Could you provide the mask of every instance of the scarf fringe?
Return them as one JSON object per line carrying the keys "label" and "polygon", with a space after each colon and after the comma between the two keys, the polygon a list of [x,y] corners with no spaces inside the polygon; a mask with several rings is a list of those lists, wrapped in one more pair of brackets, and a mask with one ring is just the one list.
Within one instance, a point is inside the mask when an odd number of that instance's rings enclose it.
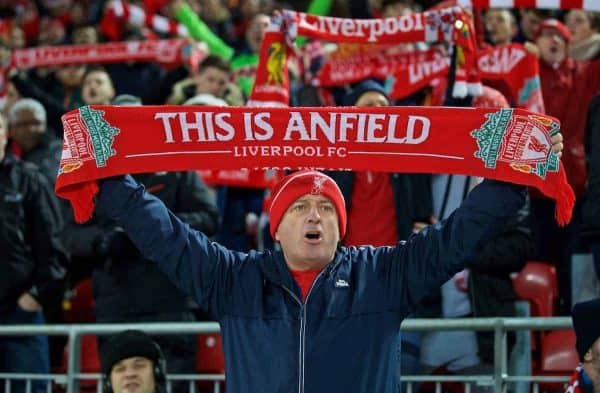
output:
{"label": "scarf fringe", "polygon": [[564,174],[564,171],[560,171],[562,175],[554,197],[556,201],[555,213],[555,217],[559,226],[563,227],[567,225],[571,220],[576,198],[573,190],[568,183]]}
{"label": "scarf fringe", "polygon": [[79,224],[84,223],[92,218],[95,207],[95,198],[99,191],[99,187],[97,181],[88,181],[88,182],[77,184],[71,189],[67,189],[63,190],[63,194],[69,199],[73,208],[75,221]]}

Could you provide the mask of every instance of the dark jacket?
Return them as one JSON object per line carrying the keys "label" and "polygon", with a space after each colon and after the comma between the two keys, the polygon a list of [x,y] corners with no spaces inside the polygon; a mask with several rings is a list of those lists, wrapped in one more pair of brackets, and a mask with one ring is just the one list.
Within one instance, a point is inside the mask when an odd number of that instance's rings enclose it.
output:
{"label": "dark jacket", "polygon": [[[517,315],[514,303],[517,297],[512,285],[511,273],[520,271],[533,254],[534,246],[529,227],[529,205],[527,202],[503,227],[500,233],[487,243],[480,253],[466,263],[466,267],[470,269],[468,285],[472,312],[474,317],[513,317]],[[494,355],[494,332],[477,332],[479,355],[484,362],[493,363]],[[509,335],[509,352],[514,343],[514,335]]]}
{"label": "dark jacket", "polygon": [[600,95],[597,95],[592,101],[590,105],[587,117],[586,136],[585,146],[588,171],[588,185],[586,202],[583,207],[583,221],[582,234],[596,242],[600,241]]}
{"label": "dark jacket", "polygon": [[212,313],[220,323],[226,360],[227,390],[231,393],[254,392],[272,393],[279,392],[379,392],[396,393],[399,387],[398,333],[401,321],[411,312],[425,293],[445,282],[462,267],[525,201],[524,188],[497,182],[485,182],[474,190],[460,208],[447,221],[431,226],[394,247],[339,247],[331,263],[318,275],[303,305],[298,287],[288,269],[282,252],[274,251],[241,253],[228,250],[182,223],[157,199],[145,193],[129,176],[122,180],[110,179],[102,183],[97,202],[97,213],[113,218],[121,225],[144,255],[155,261],[174,283]]}
{"label": "dark jacket", "polygon": [[53,187],[55,185],[60,160],[62,152],[62,140],[58,139],[53,131],[47,130],[39,144],[31,150],[23,154],[22,159],[25,161],[33,163],[39,168],[40,172],[44,174]]}
{"label": "dark jacket", "polygon": [[140,97],[146,97],[156,84],[160,83],[164,73],[163,69],[158,65],[154,63],[140,62],[132,63],[115,63],[106,65],[106,69],[110,76],[116,91],[116,95],[125,94],[131,94]]}
{"label": "dark jacket", "polygon": [[[155,264],[145,259],[124,235],[113,241],[118,244],[109,245],[107,250],[100,250],[98,244],[108,236],[115,236],[114,231],[118,231],[117,225],[113,220],[98,219],[84,226],[72,225],[68,242],[74,257],[79,258],[73,262],[93,264],[93,283],[96,306],[96,315],[99,320],[126,318],[137,315],[155,315],[161,313],[181,313],[189,310],[188,298],[171,283]],[[194,229],[203,231],[211,236],[216,232],[218,224],[218,215],[216,206],[205,185],[195,172],[160,172],[162,173],[134,175],[136,179],[145,186],[147,190],[161,200],[184,222]]]}
{"label": "dark jacket", "polygon": [[[62,126],[61,117],[65,112],[78,107],[84,103],[77,99],[73,107],[66,105],[58,98],[42,86],[37,83],[35,79],[29,77],[24,73],[19,73],[12,76],[10,80],[13,84],[21,96],[33,98],[39,101],[43,105],[46,110],[47,116],[47,123],[50,129],[54,131],[56,135],[62,138]],[[59,81],[53,80],[52,86],[58,85]]]}
{"label": "dark jacket", "polygon": [[20,161],[13,155],[9,153],[0,164],[0,313],[9,312],[15,308],[17,298],[25,292],[30,292],[45,306],[46,293],[54,290],[54,285],[64,277],[67,257],[59,236],[64,225],[53,190],[48,181],[33,164]]}
{"label": "dark jacket", "polygon": [[[390,181],[392,186],[397,223],[397,230],[399,239],[407,239],[412,233],[413,223],[419,221],[428,223],[433,212],[431,192],[431,177],[427,174],[408,174],[390,173]],[[337,171],[333,172],[327,172],[336,182],[342,191],[348,211],[352,208],[351,203],[355,176],[354,172],[348,171]]]}

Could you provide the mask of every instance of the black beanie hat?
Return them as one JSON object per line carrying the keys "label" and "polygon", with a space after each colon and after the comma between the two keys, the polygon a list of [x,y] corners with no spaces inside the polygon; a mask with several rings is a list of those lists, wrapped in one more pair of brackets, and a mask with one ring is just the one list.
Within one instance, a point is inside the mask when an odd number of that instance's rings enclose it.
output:
{"label": "black beanie hat", "polygon": [[383,86],[379,83],[373,80],[369,79],[360,83],[353,88],[344,98],[343,102],[344,106],[354,106],[360,97],[365,93],[371,91],[379,92],[387,98],[387,94]]}
{"label": "black beanie hat", "polygon": [[135,357],[143,357],[152,361],[154,366],[159,364],[163,356],[159,347],[153,339],[141,330],[126,330],[110,338],[101,348],[100,354],[101,370],[104,375],[109,376],[114,365],[124,359]]}
{"label": "black beanie hat", "polygon": [[578,303],[573,307],[572,314],[572,318],[577,340],[576,341],[576,348],[581,361],[583,361],[584,356],[594,343],[600,336],[600,298],[594,300]]}

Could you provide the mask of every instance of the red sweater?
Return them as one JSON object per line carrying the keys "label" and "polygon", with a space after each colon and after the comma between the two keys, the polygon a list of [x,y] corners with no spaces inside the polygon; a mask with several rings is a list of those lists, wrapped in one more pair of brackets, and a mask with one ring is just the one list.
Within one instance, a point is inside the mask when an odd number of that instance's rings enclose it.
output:
{"label": "red sweater", "polygon": [[290,270],[291,274],[301,289],[302,301],[304,303],[311,287],[318,274],[320,273],[321,269],[305,270],[306,271],[294,270]]}

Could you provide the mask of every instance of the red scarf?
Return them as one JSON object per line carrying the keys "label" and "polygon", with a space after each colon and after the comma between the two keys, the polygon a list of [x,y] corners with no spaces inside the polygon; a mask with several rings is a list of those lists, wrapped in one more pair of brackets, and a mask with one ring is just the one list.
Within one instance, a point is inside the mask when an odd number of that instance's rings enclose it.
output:
{"label": "red scarf", "polygon": [[148,27],[155,32],[172,36],[188,37],[189,33],[186,27],[177,22],[158,14],[148,13],[142,8],[133,4],[129,4],[121,0],[111,0],[106,6],[104,14],[100,24],[100,31],[111,40],[116,41],[121,39],[123,30],[126,24],[130,24],[139,27]]}
{"label": "red scarf", "polygon": [[534,112],[545,113],[544,104],[541,89],[539,74],[539,65],[538,58],[525,49],[521,44],[509,44],[487,49],[479,52],[477,61],[479,73],[482,80],[503,80],[509,88],[510,94],[508,98],[518,107],[527,109]]}
{"label": "red scarf", "polygon": [[170,39],[168,40],[156,40],[113,42],[97,44],[49,46],[14,50],[6,64],[0,64],[0,101],[4,101],[7,87],[8,73],[11,68],[24,69],[36,67],[55,66],[74,64],[101,64],[134,61],[162,63],[167,69],[177,66],[183,62],[188,62],[193,66],[199,64],[208,54],[208,49],[205,43],[190,43],[184,39]]}
{"label": "red scarf", "polygon": [[[447,76],[450,68],[450,59],[435,50],[403,54],[390,54],[391,48],[385,48],[379,51],[368,50],[357,53],[348,53],[336,56],[325,63],[315,77],[315,84],[327,87],[357,82],[372,77],[391,80],[388,96],[392,99],[404,98],[431,84],[435,79]],[[503,81],[509,88],[508,97],[517,107],[540,113],[545,112],[540,86],[538,59],[519,44],[509,44],[488,49],[477,53],[477,68],[483,81]]]}
{"label": "red scarf", "polygon": [[455,44],[457,64],[453,96],[463,97],[470,93],[475,93],[481,89],[476,70],[475,45],[473,31],[469,18],[465,16],[459,6],[384,19],[355,19],[324,17],[286,10],[275,16],[266,31],[260,50],[260,58],[255,83],[250,99],[250,105],[269,106],[287,106],[289,102],[289,80],[287,70],[287,62],[294,51],[293,47],[294,39],[298,35],[341,43],[380,44],[389,44],[444,41]]}
{"label": "red scarf", "polygon": [[265,189],[273,187],[282,177],[281,171],[275,170],[265,170],[258,171],[242,169],[218,170],[203,169],[197,171],[198,175],[202,178],[205,183],[212,186],[222,185],[239,187]]}
{"label": "red scarf", "polygon": [[70,45],[38,47],[23,49],[18,49],[12,52],[11,60],[9,66],[20,69],[47,66],[55,66],[71,64],[112,63],[134,61],[162,63],[166,65],[178,65],[192,53],[199,54],[203,59],[209,53],[205,44],[197,44],[191,45],[186,39],[170,39],[168,40],[156,40],[113,42],[98,44]]}
{"label": "red scarf", "polygon": [[63,115],[64,144],[56,187],[56,194],[72,202],[76,220],[82,222],[92,217],[94,197],[98,190],[96,179],[128,173],[198,169],[281,168],[303,168],[365,170],[394,172],[455,173],[493,178],[536,187],[557,201],[556,218],[561,225],[570,220],[574,197],[558,158],[551,150],[550,135],[560,130],[556,119],[517,109],[395,107],[328,107],[280,108],[161,106],[132,107],[87,106]]}
{"label": "red scarf", "polygon": [[583,369],[581,365],[578,365],[573,374],[569,382],[565,391],[565,393],[581,393],[580,381],[581,373]]}
{"label": "red scarf", "polygon": [[326,62],[316,75],[313,84],[328,87],[355,83],[371,77],[390,80],[388,98],[397,99],[406,97],[431,84],[434,79],[448,74],[450,63],[450,59],[442,54],[437,50],[430,50],[423,52],[416,52],[397,54],[390,53],[394,48],[386,48],[382,51],[371,51],[364,53],[352,53],[347,56],[339,56]]}
{"label": "red scarf", "polygon": [[[600,2],[593,0],[559,0],[555,1],[541,0],[513,0],[510,6],[512,8],[527,8],[550,9],[581,9],[589,11],[600,11]],[[482,9],[507,7],[506,0],[458,0],[458,3],[462,6],[473,7]],[[558,7],[554,5],[548,5],[557,3]]]}

